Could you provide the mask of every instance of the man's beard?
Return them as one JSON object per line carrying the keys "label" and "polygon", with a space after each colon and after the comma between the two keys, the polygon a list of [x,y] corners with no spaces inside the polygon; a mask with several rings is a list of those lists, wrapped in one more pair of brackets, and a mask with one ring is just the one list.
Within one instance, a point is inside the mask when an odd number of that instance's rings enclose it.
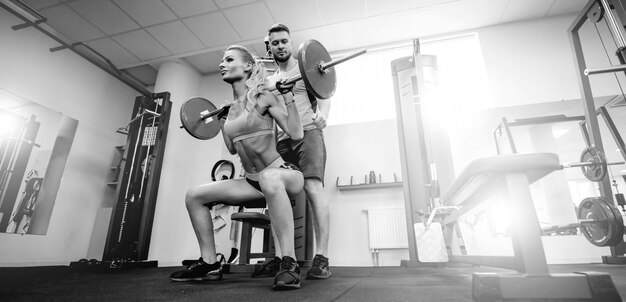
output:
{"label": "man's beard", "polygon": [[275,61],[283,63],[283,62],[287,62],[291,57],[291,53],[289,53],[286,57],[282,58],[275,55],[274,57]]}

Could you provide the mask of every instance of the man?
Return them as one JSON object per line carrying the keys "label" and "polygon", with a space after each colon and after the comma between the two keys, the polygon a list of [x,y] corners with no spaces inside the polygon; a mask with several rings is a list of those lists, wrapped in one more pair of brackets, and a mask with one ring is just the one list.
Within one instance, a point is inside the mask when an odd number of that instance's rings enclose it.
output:
{"label": "man", "polygon": [[[324,190],[324,178],[326,159],[326,152],[322,129],[325,128],[330,106],[329,100],[318,100],[307,92],[303,81],[299,81],[294,84],[288,85],[278,85],[281,91],[291,89],[304,131],[304,137],[300,140],[294,140],[288,137],[280,128],[277,135],[278,142],[277,149],[283,159],[297,165],[304,174],[304,187],[309,203],[315,235],[316,252],[311,269],[307,273],[307,279],[328,279],[331,275],[328,262],[329,214],[329,205]],[[268,77],[268,85],[272,86],[278,82],[299,74],[298,60],[292,54],[293,50],[288,27],[282,24],[275,24],[268,31],[268,40],[271,53],[278,66],[276,73]],[[276,272],[280,256],[265,265],[262,271],[258,271],[252,276],[271,275]]]}

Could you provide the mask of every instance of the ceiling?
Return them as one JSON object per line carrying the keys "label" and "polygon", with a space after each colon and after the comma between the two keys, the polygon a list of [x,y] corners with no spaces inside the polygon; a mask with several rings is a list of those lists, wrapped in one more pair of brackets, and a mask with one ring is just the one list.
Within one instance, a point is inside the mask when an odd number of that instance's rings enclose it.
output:
{"label": "ceiling", "polygon": [[332,52],[408,40],[417,37],[423,37],[504,23],[574,13],[581,10],[588,0],[339,0],[95,0],[22,0],[27,4],[38,11],[48,19],[46,24],[68,43],[83,42],[111,60],[117,67],[129,72],[146,85],[154,84],[159,64],[167,60],[180,59],[186,61],[204,75],[216,71],[224,48],[232,44],[239,44],[251,47],[261,56],[266,52],[263,39],[269,26],[279,22],[287,24],[292,31],[293,42],[297,45],[308,39],[318,39]]}

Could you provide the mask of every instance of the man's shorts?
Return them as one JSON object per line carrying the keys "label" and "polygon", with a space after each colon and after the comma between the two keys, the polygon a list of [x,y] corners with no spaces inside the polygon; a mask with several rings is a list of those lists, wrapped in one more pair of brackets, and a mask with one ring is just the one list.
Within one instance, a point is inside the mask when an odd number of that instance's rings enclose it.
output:
{"label": "man's shorts", "polygon": [[277,149],[282,158],[287,162],[294,163],[302,172],[305,179],[310,178],[315,178],[320,180],[323,185],[325,172],[326,156],[327,156],[323,134],[324,133],[317,128],[304,131],[304,136],[302,140],[293,140],[289,138],[279,141],[277,145]]}

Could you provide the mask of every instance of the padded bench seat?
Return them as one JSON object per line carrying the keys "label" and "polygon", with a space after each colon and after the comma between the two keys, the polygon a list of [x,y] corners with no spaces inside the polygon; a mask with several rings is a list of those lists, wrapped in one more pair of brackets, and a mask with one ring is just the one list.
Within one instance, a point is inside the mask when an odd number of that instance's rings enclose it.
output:
{"label": "padded bench seat", "polygon": [[231,220],[240,221],[246,221],[251,223],[255,225],[265,225],[269,226],[270,224],[270,217],[267,215],[262,213],[256,212],[239,212],[237,213],[233,213],[231,216]]}
{"label": "padded bench seat", "polygon": [[462,210],[445,220],[448,222],[458,217],[495,194],[506,192],[505,175],[512,174],[526,174],[529,183],[533,183],[556,170],[561,170],[562,166],[557,155],[552,153],[536,153],[532,154],[520,154],[506,155],[477,159],[470,163],[460,174],[446,193],[441,200],[444,206],[462,206]]}

